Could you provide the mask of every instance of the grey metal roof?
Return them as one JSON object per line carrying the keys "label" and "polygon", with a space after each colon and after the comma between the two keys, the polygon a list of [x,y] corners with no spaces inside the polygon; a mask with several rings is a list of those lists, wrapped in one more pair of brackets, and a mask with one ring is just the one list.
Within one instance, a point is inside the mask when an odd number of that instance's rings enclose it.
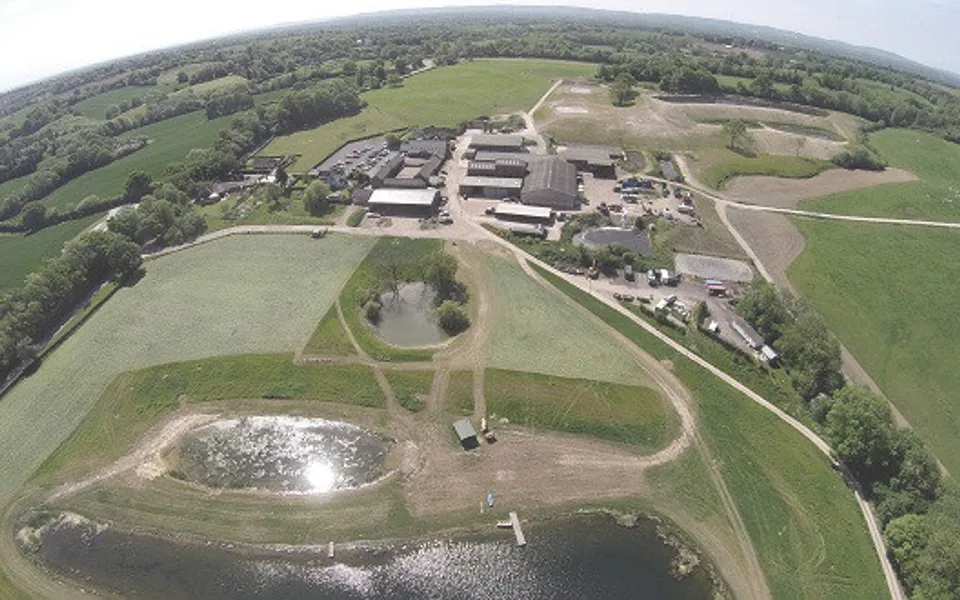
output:
{"label": "grey metal roof", "polygon": [[502,188],[520,190],[524,185],[523,179],[519,178],[490,177],[480,176],[466,176],[461,179],[460,184],[461,187],[483,187]]}
{"label": "grey metal roof", "polygon": [[401,142],[400,151],[410,155],[429,155],[444,158],[447,156],[448,146],[446,141],[442,140],[412,140]]}
{"label": "grey metal roof", "polygon": [[464,441],[477,436],[476,430],[473,427],[469,419],[465,418],[453,423],[454,428],[460,440]]}
{"label": "grey metal roof", "polygon": [[553,211],[548,207],[530,206],[514,203],[505,202],[497,205],[495,209],[495,214],[499,216],[510,216],[549,219]]}
{"label": "grey metal roof", "polygon": [[426,180],[427,179],[438,171],[443,161],[442,156],[433,156],[423,164],[419,171],[418,176]]}
{"label": "grey metal roof", "polygon": [[483,134],[475,134],[471,136],[470,147],[522,148],[523,144],[523,136],[511,135]]}
{"label": "grey metal roof", "polygon": [[488,171],[492,173],[496,171],[496,166],[497,166],[494,162],[484,161],[470,161],[468,165],[468,170],[479,170]]}
{"label": "grey metal roof", "polygon": [[395,174],[400,167],[402,167],[404,160],[402,155],[397,154],[390,157],[378,170],[372,178],[381,180],[386,179]]}
{"label": "grey metal roof", "polygon": [[578,197],[578,190],[576,178],[576,167],[570,163],[556,156],[549,156],[533,161],[528,165],[529,171],[524,181],[523,194],[534,193],[541,191],[550,191],[574,197]]}
{"label": "grey metal roof", "polygon": [[368,205],[405,205],[430,206],[434,204],[438,195],[438,190],[433,188],[419,189],[402,189],[380,188],[373,191],[368,201]]}
{"label": "grey metal roof", "polygon": [[534,155],[526,152],[501,152],[481,150],[476,152],[474,159],[475,161],[486,162],[493,162],[497,160],[503,159],[518,160],[526,163],[531,160],[536,159],[538,155]]}

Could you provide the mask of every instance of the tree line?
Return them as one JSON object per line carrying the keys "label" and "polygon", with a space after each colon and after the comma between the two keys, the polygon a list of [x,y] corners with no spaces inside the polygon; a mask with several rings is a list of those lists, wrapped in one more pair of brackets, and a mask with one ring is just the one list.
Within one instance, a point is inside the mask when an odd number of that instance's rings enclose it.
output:
{"label": "tree line", "polygon": [[909,594],[918,598],[945,598],[960,595],[960,498],[954,485],[943,480],[935,457],[913,430],[899,428],[894,422],[889,402],[867,389],[847,383],[842,375],[840,345],[817,314],[799,299],[782,295],[772,284],[762,283],[755,286],[737,303],[737,309],[780,354],[794,386],[804,400],[842,463],[875,506],[892,559]]}

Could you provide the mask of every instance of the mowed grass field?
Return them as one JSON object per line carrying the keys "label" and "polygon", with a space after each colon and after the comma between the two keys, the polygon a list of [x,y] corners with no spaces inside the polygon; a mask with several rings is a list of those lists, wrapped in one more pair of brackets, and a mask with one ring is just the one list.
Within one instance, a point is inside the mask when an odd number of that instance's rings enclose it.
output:
{"label": "mowed grass field", "polygon": [[653,450],[663,446],[673,433],[675,421],[668,416],[674,414],[657,392],[652,388],[494,369],[485,371],[484,393],[490,417],[507,417],[512,424],[535,429],[543,429],[585,435]]}
{"label": "mowed grass field", "polygon": [[3,265],[0,269],[0,294],[22,284],[26,276],[41,266],[45,260],[58,256],[64,244],[101,218],[101,214],[49,227],[31,235],[13,234],[0,234],[0,261]]}
{"label": "mowed grass field", "polygon": [[807,210],[843,214],[913,219],[960,221],[960,146],[922,132],[898,129],[888,129],[871,134],[870,143],[891,166],[901,168],[916,174],[921,180],[903,183],[890,184],[803,201],[799,207]]}
{"label": "mowed grass field", "polygon": [[302,172],[319,162],[346,141],[408,126],[452,126],[476,117],[527,110],[548,90],[553,80],[564,77],[593,77],[596,68],[593,64],[540,60],[475,60],[456,65],[437,68],[404,80],[403,86],[398,88],[384,88],[367,92],[362,96],[368,105],[359,115],[335,121],[316,128],[276,138],[261,154],[268,155],[301,154],[291,171]]}
{"label": "mowed grass field", "polygon": [[[712,452],[716,463],[750,535],[774,598],[886,598],[886,586],[862,516],[848,488],[817,449],[784,422],[676,352],[618,312],[556,276],[546,275],[548,280],[659,360],[670,360],[675,372],[694,396],[697,406],[700,431]],[[703,499],[713,496],[709,489],[691,489],[683,470],[668,465],[659,476],[661,485],[670,485]]]}
{"label": "mowed grass field", "polygon": [[224,355],[293,352],[304,345],[315,325],[331,305],[340,287],[369,250],[371,240],[331,235],[319,242],[306,236],[234,236],[148,262],[146,277],[132,288],[121,290],[42,364],[38,371],[11,390],[0,402],[0,505],[5,504],[40,464],[70,434],[113,379],[123,372],[165,363]]}
{"label": "mowed grass field", "polygon": [[129,132],[124,137],[144,136],[151,140],[146,147],[99,169],[88,172],[62,186],[40,201],[47,209],[56,208],[63,210],[73,209],[87,196],[96,195],[102,198],[112,197],[120,194],[130,173],[136,169],[145,172],[156,178],[160,177],[167,165],[185,159],[190,150],[197,148],[206,149],[215,141],[220,131],[226,129],[234,117],[230,115],[208,121],[202,110],[155,123]]}
{"label": "mowed grass field", "polygon": [[703,161],[706,166],[698,174],[698,178],[705,184],[715,189],[720,189],[726,181],[737,176],[762,175],[789,178],[810,178],[832,167],[830,163],[826,161],[794,156],[774,155],[760,155],[753,157],[744,156],[728,150],[706,152]]}
{"label": "mowed grass field", "polygon": [[575,306],[534,280],[513,260],[485,254],[480,264],[494,303],[494,324],[489,334],[485,351],[486,364],[491,367],[516,371],[527,371],[563,377],[640,385],[648,384],[648,377],[625,350],[621,348],[601,324],[593,322]]}
{"label": "mowed grass field", "polygon": [[787,271],[791,282],[818,311],[891,400],[930,445],[945,466],[953,473],[960,473],[960,370],[956,369],[960,348],[960,318],[957,313],[956,283],[960,278],[960,263],[956,259],[956,249],[960,244],[960,231],[796,219],[795,223],[807,241],[805,251]]}
{"label": "mowed grass field", "polygon": [[126,86],[103,93],[86,99],[73,105],[74,109],[87,118],[98,120],[106,120],[105,113],[108,108],[138,97],[144,99],[151,94],[156,94],[163,91],[155,87]]}

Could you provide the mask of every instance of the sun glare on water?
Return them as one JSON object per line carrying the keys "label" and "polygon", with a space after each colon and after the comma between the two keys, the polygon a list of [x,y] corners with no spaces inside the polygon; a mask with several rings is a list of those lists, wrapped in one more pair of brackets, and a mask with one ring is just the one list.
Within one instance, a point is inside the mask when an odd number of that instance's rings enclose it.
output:
{"label": "sun glare on water", "polygon": [[303,474],[314,492],[328,492],[332,490],[336,482],[337,477],[335,472],[329,465],[321,463],[312,463],[305,468]]}

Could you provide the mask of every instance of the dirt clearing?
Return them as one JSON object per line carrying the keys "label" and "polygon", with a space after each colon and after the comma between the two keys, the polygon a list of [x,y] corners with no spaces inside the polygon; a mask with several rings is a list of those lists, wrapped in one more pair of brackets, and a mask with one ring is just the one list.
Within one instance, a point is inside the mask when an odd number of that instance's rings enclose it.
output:
{"label": "dirt clearing", "polygon": [[740,209],[728,205],[726,210],[728,219],[752,249],[777,286],[792,290],[785,271],[803,251],[805,244],[804,238],[787,217],[780,214]]}
{"label": "dirt clearing", "polygon": [[885,184],[912,181],[917,179],[915,174],[899,169],[889,169],[880,172],[870,171],[853,171],[835,169],[824,172],[810,179],[792,179],[764,176],[741,176],[730,179],[724,186],[724,195],[732,200],[753,204],[781,208],[796,208],[801,200]]}
{"label": "dirt clearing", "polygon": [[685,275],[690,275],[704,279],[718,279],[727,281],[744,282],[753,281],[753,271],[747,263],[741,261],[701,255],[680,253],[676,255],[675,260],[676,270]]}

